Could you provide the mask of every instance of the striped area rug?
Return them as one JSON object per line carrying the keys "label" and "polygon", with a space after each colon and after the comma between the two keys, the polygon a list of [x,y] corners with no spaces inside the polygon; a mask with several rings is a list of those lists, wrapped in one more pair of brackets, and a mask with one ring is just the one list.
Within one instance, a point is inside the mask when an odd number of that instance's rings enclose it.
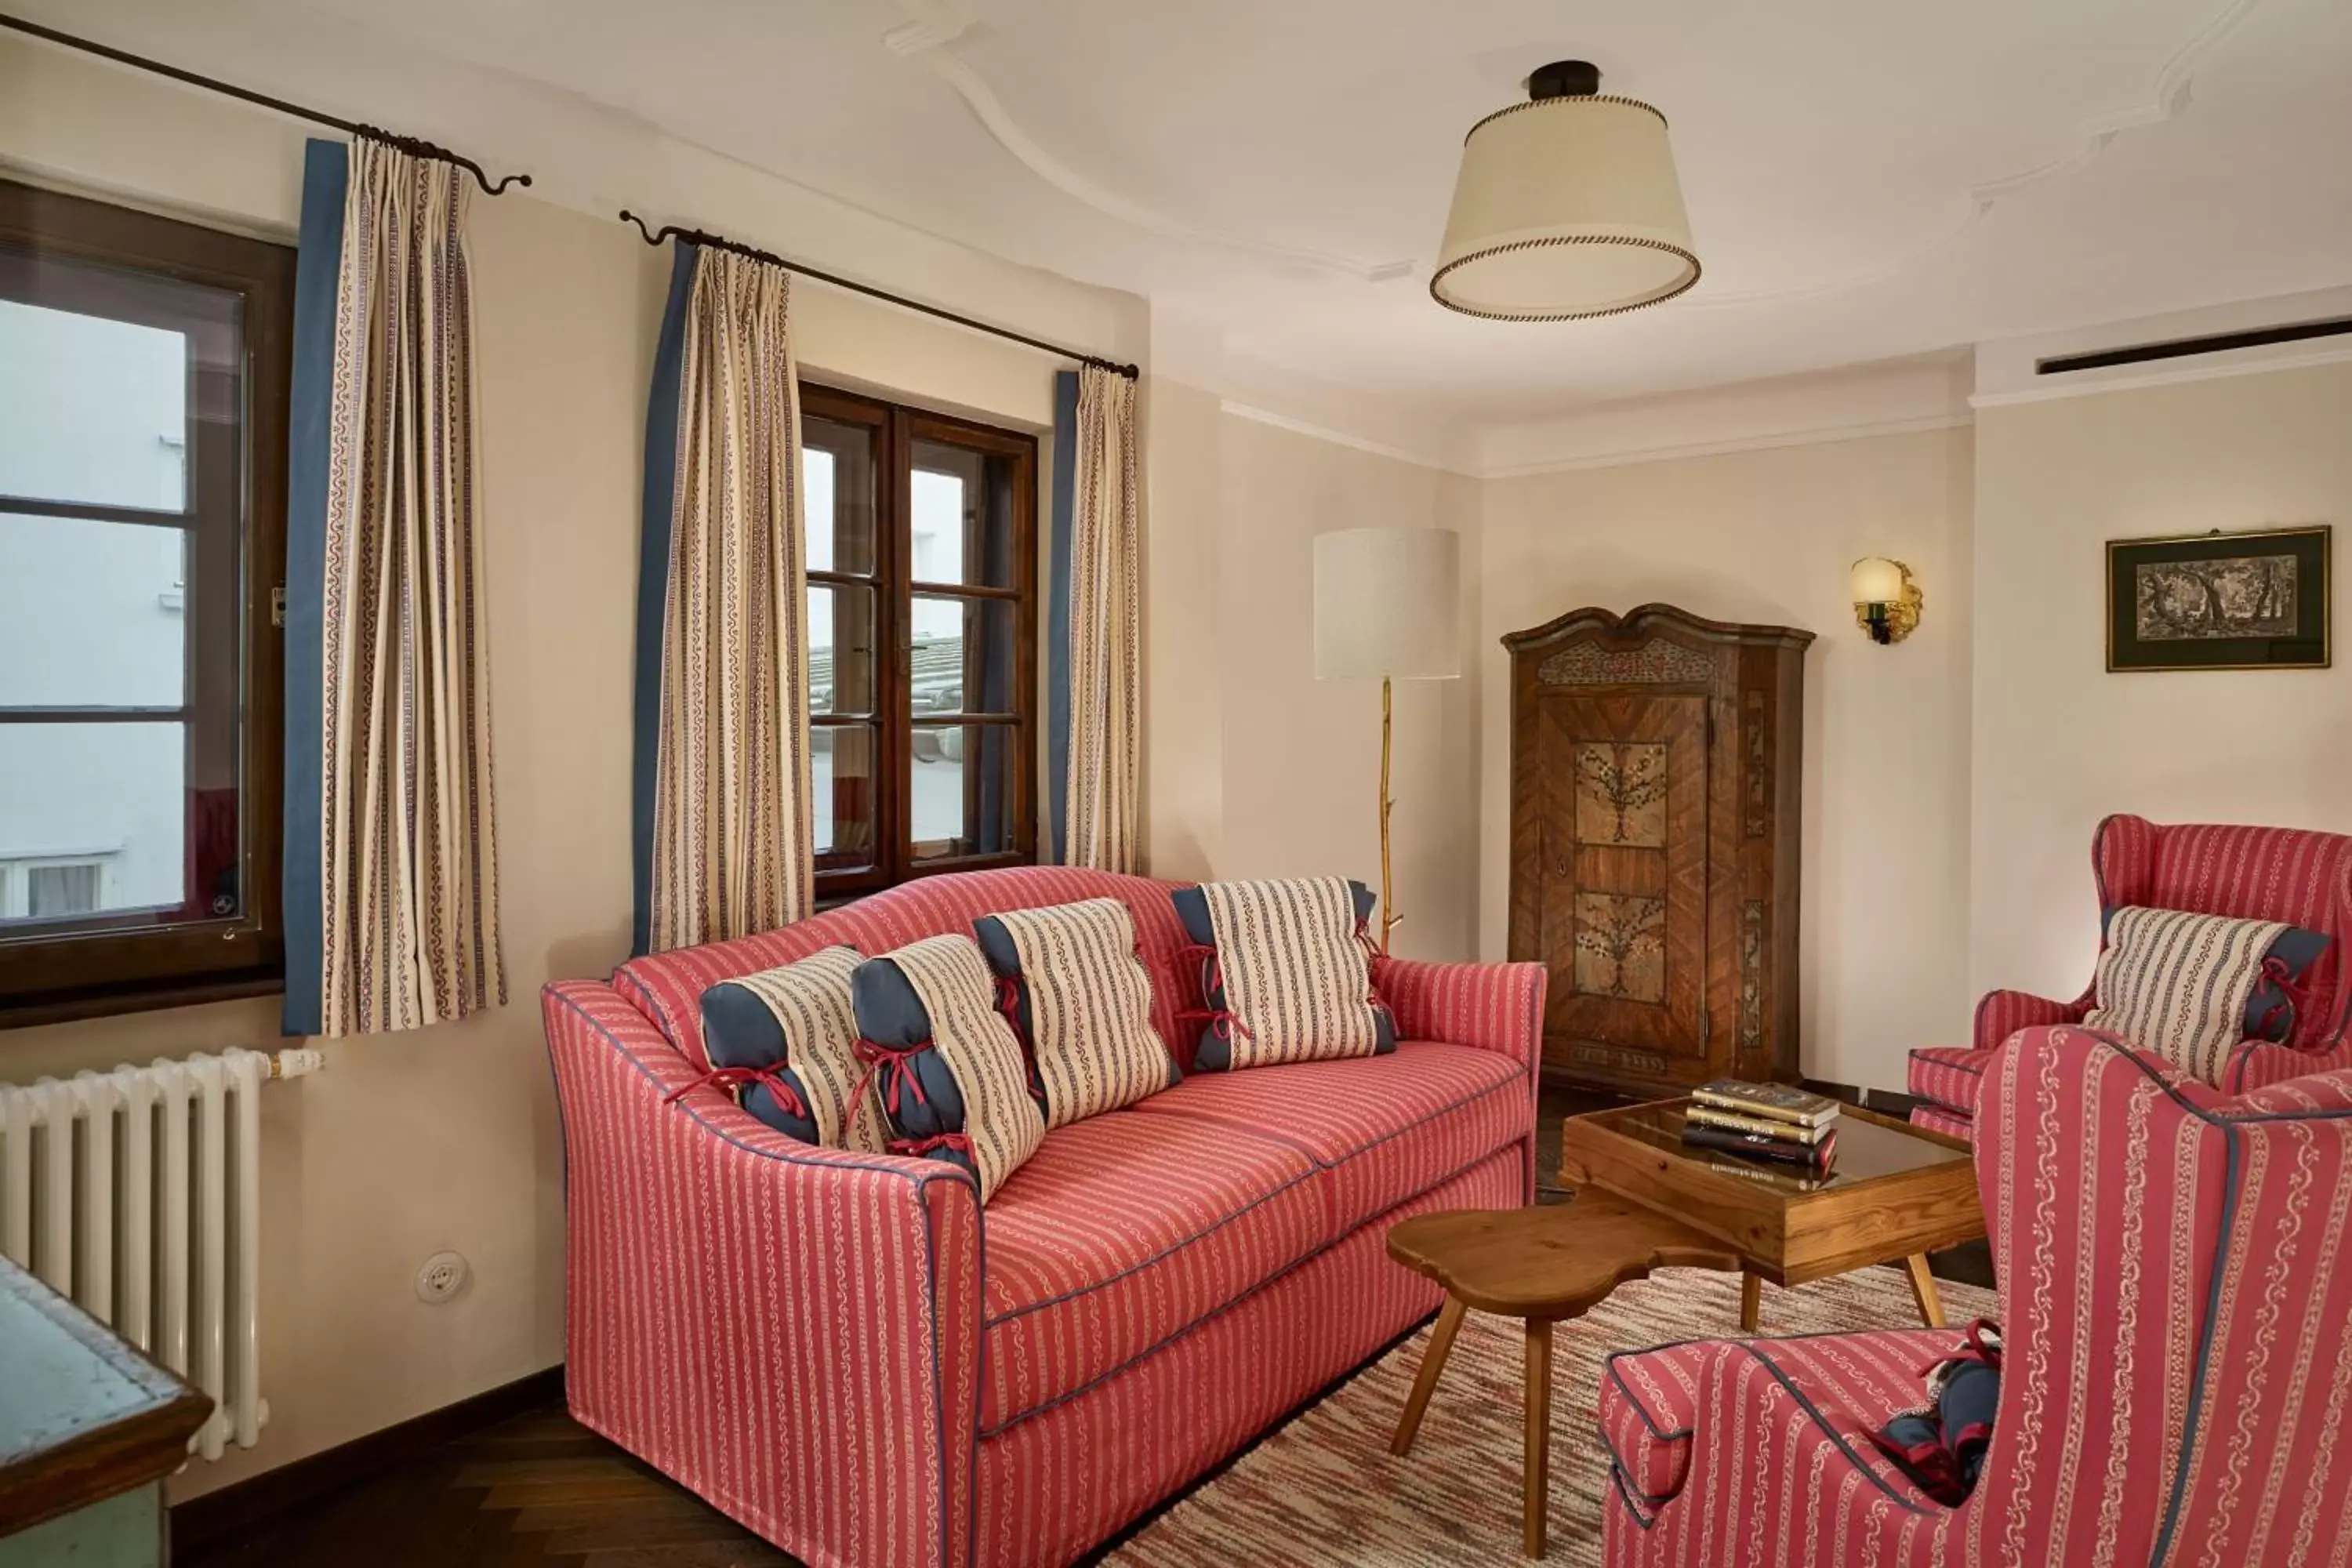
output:
{"label": "striped area rug", "polygon": [[[1118,1568],[1227,1568],[1237,1562],[1296,1568],[1483,1568],[1519,1561],[1523,1336],[1519,1321],[1473,1312],[1465,1321],[1409,1458],[1391,1458],[1387,1447],[1429,1336],[1426,1329],[1264,1441],[1228,1469],[1153,1521],[1106,1560]],[[1611,1351],[1738,1332],[1738,1282],[1736,1275],[1671,1269],[1620,1289],[1599,1310],[1555,1331],[1549,1564],[1597,1568],[1607,1460],[1598,1440],[1594,1415],[1602,1357]],[[1874,1268],[1782,1292],[1765,1287],[1760,1332],[1793,1334],[1918,1324],[1907,1285],[1898,1268]],[[1998,1311],[1992,1291],[1945,1282],[1940,1288],[1948,1321],[1958,1324]]]}

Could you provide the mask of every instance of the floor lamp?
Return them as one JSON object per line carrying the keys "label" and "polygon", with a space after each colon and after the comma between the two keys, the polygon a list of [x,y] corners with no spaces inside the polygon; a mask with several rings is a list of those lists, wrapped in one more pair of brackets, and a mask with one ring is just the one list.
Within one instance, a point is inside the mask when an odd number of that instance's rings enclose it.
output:
{"label": "floor lamp", "polygon": [[1393,801],[1391,795],[1392,681],[1401,679],[1453,679],[1461,673],[1457,620],[1459,573],[1456,534],[1438,528],[1359,528],[1319,534],[1314,539],[1315,670],[1319,679],[1380,679],[1381,683],[1381,750],[1379,799],[1381,886],[1378,936],[1381,952],[1388,952],[1391,929],[1403,918],[1393,910],[1390,821]]}

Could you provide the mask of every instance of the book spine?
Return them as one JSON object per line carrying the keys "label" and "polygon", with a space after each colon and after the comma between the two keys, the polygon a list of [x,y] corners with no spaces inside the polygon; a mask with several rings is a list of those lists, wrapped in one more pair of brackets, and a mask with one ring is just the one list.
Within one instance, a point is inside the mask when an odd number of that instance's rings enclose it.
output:
{"label": "book spine", "polygon": [[1776,1141],[1808,1145],[1819,1142],[1824,1131],[1696,1104],[1685,1112],[1685,1121],[1730,1130]]}
{"label": "book spine", "polygon": [[1707,1127],[1685,1127],[1684,1142],[1694,1146],[1751,1156],[1780,1163],[1818,1172],[1826,1169],[1830,1163],[1828,1147],[1815,1148],[1778,1140],[1753,1137]]}
{"label": "book spine", "polygon": [[1816,1128],[1836,1119],[1837,1108],[1832,1104],[1811,1111],[1801,1111],[1734,1093],[1701,1088],[1691,1091],[1695,1103],[1711,1108],[1808,1128]]}

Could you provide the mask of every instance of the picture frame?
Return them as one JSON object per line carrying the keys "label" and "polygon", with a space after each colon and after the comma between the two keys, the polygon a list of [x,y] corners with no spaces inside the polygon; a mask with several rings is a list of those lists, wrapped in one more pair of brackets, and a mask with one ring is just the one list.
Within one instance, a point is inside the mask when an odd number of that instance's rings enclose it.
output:
{"label": "picture frame", "polygon": [[2111,672],[2324,668],[2331,665],[2330,609],[2332,526],[2323,525],[2116,540],[2106,542],[2107,669]]}

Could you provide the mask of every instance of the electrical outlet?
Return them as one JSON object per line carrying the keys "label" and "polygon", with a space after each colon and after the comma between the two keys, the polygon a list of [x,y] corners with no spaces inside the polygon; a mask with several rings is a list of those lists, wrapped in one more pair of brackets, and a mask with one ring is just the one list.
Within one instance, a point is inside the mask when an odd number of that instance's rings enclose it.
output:
{"label": "electrical outlet", "polygon": [[415,1292],[419,1300],[430,1305],[446,1303],[458,1294],[470,1279],[470,1268],[465,1258],[456,1252],[444,1250],[432,1255],[420,1265],[415,1279]]}

